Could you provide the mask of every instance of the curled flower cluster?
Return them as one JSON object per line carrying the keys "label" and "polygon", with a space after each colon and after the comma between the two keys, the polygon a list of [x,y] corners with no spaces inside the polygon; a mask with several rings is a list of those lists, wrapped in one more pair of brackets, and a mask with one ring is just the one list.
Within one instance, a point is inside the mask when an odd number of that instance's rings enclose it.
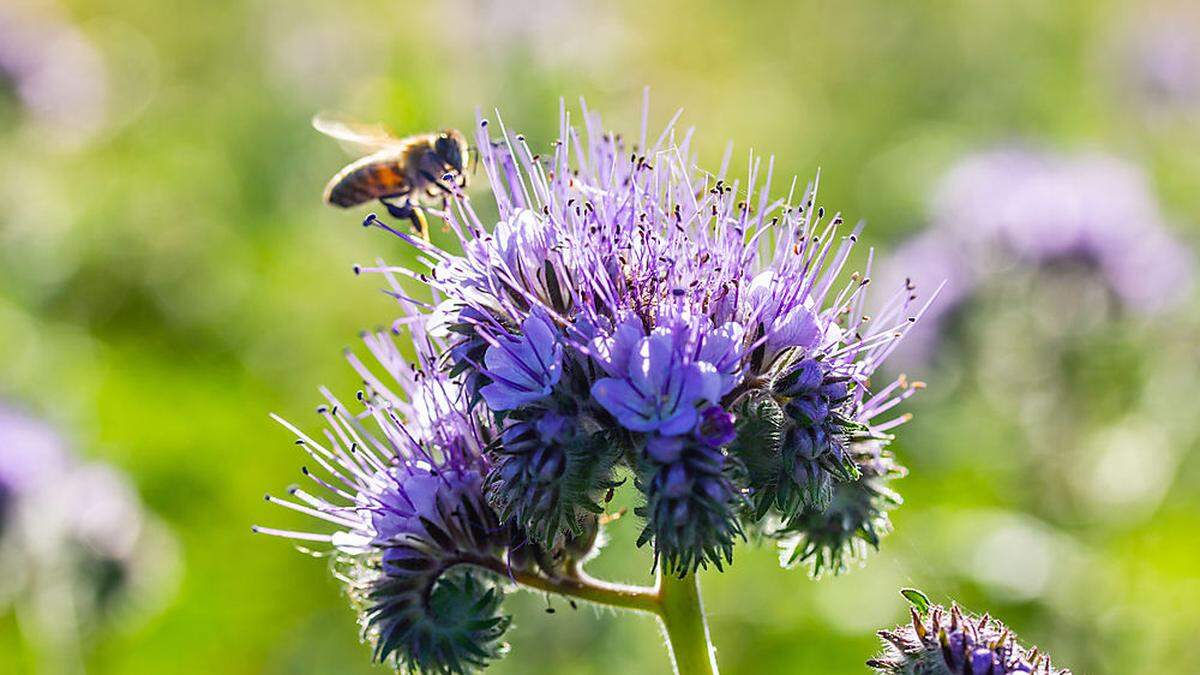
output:
{"label": "curled flower cluster", "polygon": [[903,503],[901,497],[888,486],[891,480],[905,476],[906,470],[875,442],[855,443],[849,450],[860,475],[857,479],[841,482],[833,486],[828,504],[824,508],[807,507],[775,534],[782,539],[781,561],[787,566],[805,564],[814,576],[820,576],[826,572],[841,573],[847,570],[851,563],[863,562],[869,549],[877,549],[883,537],[892,530],[888,512]]}
{"label": "curled flower cluster", "polygon": [[267,500],[326,521],[339,528],[332,535],[257,527],[257,531],[299,540],[330,543],[339,554],[339,567],[358,615],[364,638],[371,640],[376,660],[394,659],[398,665],[420,672],[458,672],[481,667],[506,649],[500,640],[510,620],[498,612],[502,590],[494,578],[462,567],[473,562],[487,566],[500,560],[511,537],[484,498],[484,476],[489,466],[482,452],[495,430],[457,404],[461,394],[456,384],[438,372],[433,355],[436,343],[418,322],[411,328],[418,362],[409,364],[391,334],[363,334],[365,343],[393,382],[389,383],[351,353],[348,357],[365,384],[357,397],[362,411],[354,415],[327,391],[328,403],[317,410],[330,426],[323,443],[283,421],[318,468],[302,471],[326,496],[297,487],[290,490],[291,500],[268,495]]}
{"label": "curled flower cluster", "polygon": [[365,341],[390,381],[350,355],[365,384],[355,413],[330,396],[322,412],[330,428],[322,443],[288,424],[321,471],[305,473],[328,494],[293,491],[294,500],[268,499],[332,523],[334,534],[258,528],[268,533],[331,544],[340,556],[365,636],[374,642],[376,656],[415,669],[454,672],[482,665],[504,651],[500,638],[509,620],[497,611],[505,581],[581,579],[580,564],[596,552],[612,491],[628,483],[640,494],[641,544],[653,547],[655,566],[676,577],[731,562],[736,541],[751,531],[780,540],[816,571],[839,570],[888,531],[886,512],[900,501],[884,484],[904,472],[884,451],[891,429],[908,419],[892,409],[921,387],[901,379],[875,388],[869,379],[924,309],[904,285],[877,313],[865,312],[866,274],[841,275],[859,231],[840,234],[843,219],[815,205],[816,185],[782,200],[770,198],[771,168],[755,160],[745,185],[695,170],[689,152],[690,132],[678,143],[673,128],[629,147],[587,113],[582,133],[563,114],[559,138],[548,156],[536,155],[522,136],[503,132],[494,140],[486,119],[479,122],[477,141],[500,219],[488,229],[464,194],[454,193],[437,215],[458,241],[451,251],[410,235],[370,215],[364,224],[385,230],[417,249],[416,265],[356,267],[357,273],[382,273],[403,310],[392,332],[411,336],[415,363],[389,334],[368,334]]}
{"label": "curled flower cluster", "polygon": [[911,603],[911,623],[878,632],[885,645],[885,653],[867,663],[880,674],[905,675],[1070,675],[1070,671],[1054,668],[1048,655],[1040,653],[1036,648],[1026,649],[1018,643],[1016,637],[1004,624],[986,615],[979,617],[965,614],[955,605],[949,609],[931,604],[926,596],[918,591],[908,589],[902,592]]}

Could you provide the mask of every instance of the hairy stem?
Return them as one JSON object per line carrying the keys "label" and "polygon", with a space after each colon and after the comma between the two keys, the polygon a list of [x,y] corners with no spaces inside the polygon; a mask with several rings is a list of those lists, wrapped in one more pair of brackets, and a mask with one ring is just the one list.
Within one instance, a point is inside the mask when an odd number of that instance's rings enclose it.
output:
{"label": "hairy stem", "polygon": [[512,570],[502,561],[495,559],[469,561],[532,589],[553,593],[605,606],[658,615],[660,611],[656,589],[609,582],[597,579],[579,569],[573,577],[549,577],[533,572]]}
{"label": "hairy stem", "polygon": [[659,615],[671,654],[673,664],[678,675],[718,675],[718,668],[699,592],[698,577],[692,572],[681,579],[669,574],[664,575],[660,572],[658,589]]}
{"label": "hairy stem", "polygon": [[699,591],[698,579],[694,573],[681,578],[659,571],[656,588],[652,588],[613,583],[592,577],[578,567],[571,576],[551,577],[534,572],[510,569],[504,561],[493,558],[463,559],[463,562],[484,568],[533,590],[552,593],[605,606],[650,614],[658,618],[664,633],[675,673],[679,675],[718,675],[718,669]]}

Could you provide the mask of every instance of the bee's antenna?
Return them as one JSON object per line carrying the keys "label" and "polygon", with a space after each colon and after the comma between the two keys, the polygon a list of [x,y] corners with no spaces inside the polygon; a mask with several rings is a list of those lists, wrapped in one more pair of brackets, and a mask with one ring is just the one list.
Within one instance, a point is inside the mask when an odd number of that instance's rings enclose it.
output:
{"label": "bee's antenna", "polygon": [[471,170],[472,176],[476,174],[478,169],[481,153],[477,146],[472,146],[468,148],[468,153],[472,158],[471,163],[472,167]]}

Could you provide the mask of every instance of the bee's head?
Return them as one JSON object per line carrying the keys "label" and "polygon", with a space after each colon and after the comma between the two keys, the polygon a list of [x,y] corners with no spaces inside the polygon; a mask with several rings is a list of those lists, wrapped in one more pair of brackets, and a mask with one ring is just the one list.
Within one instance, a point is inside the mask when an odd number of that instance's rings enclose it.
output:
{"label": "bee's head", "polygon": [[465,137],[457,129],[448,129],[441,132],[436,139],[434,151],[445,164],[456,172],[462,173],[468,152],[468,147]]}

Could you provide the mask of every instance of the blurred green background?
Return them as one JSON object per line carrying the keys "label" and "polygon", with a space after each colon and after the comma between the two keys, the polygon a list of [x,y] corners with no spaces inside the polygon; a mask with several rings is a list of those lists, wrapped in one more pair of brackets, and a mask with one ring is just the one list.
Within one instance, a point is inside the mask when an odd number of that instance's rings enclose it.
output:
{"label": "blurred green background", "polygon": [[[652,90],[652,122],[665,123],[677,106],[699,131],[701,164],[715,167],[727,142],[777,157],[777,170],[806,179],[821,168],[823,203],[869,222],[865,239],[883,255],[926,224],[929,192],[961,155],[1016,137],[1059,149],[1105,149],[1145,168],[1179,238],[1194,244],[1200,231],[1200,108],[1195,100],[1158,100],[1138,82],[1135,42],[1149,17],[1174,8],[1137,2],[758,2],[429,2],[5,0],[4,14],[65,30],[71,50],[53,40],[28,40],[33,59],[64,59],[40,108],[23,99],[11,71],[0,84],[0,393],[52,420],[85,453],[128,470],[146,502],[176,532],[182,551],[180,586],[160,612],[91,637],[85,662],[90,673],[377,673],[325,562],[297,553],[289,543],[250,534],[251,522],[293,527],[305,521],[264,503],[260,496],[299,479],[300,453],[266,414],[273,410],[314,428],[319,383],[347,394],[355,381],[339,354],[360,329],[388,323],[393,310],[377,279],[352,275],[352,263],[407,256],[403,246],[320,204],[321,187],[348,157],[307,125],[314,111],[332,110],[408,132],[473,123],[475,108],[494,109],[537,144],[553,141],[559,97],[584,96],[614,129],[637,129],[643,85]],[[852,673],[878,649],[872,631],[903,619],[902,585],[993,612],[1078,673],[1200,673],[1200,465],[1196,451],[1197,301],[1158,318],[1115,316],[1044,349],[1012,346],[1032,330],[1020,321],[1036,310],[1071,320],[1033,285],[1009,288],[979,300],[951,337],[954,356],[919,374],[930,385],[895,448],[912,474],[898,485],[908,502],[894,515],[896,530],[864,569],[818,581],[778,567],[774,551],[743,546],[732,572],[702,576],[722,667],[729,673]],[[660,673],[668,667],[653,622],[554,603],[528,595],[516,601],[512,653],[494,673]],[[631,546],[637,527],[630,517],[611,528],[614,543],[591,569],[598,575],[648,583],[649,559]],[[37,658],[11,614],[0,617],[0,672],[35,672]],[[1044,396],[994,383],[994,373],[1038,372]],[[1033,405],[1062,405],[1069,413],[1038,416],[1049,429],[1023,423]],[[12,46],[23,24],[9,18],[0,39]]]}

